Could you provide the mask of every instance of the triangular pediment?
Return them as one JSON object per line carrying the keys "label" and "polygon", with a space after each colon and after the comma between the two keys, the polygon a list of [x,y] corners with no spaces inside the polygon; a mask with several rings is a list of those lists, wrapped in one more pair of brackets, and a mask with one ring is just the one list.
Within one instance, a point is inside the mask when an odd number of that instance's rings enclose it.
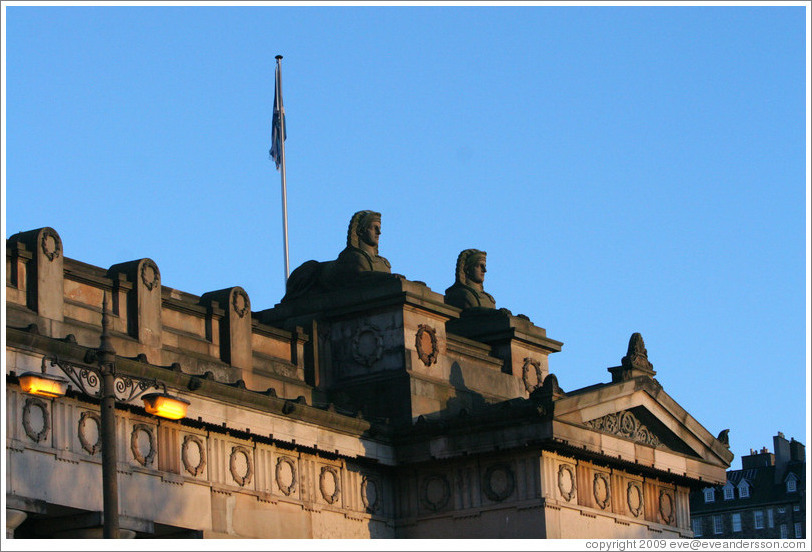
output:
{"label": "triangular pediment", "polygon": [[567,393],[565,397],[555,402],[555,420],[571,425],[580,426],[598,434],[598,438],[607,441],[620,440],[616,446],[621,447],[623,442],[698,460],[715,465],[728,467],[733,458],[728,446],[717,439],[665,392],[658,382],[650,377],[642,376],[625,381],[592,387]]}

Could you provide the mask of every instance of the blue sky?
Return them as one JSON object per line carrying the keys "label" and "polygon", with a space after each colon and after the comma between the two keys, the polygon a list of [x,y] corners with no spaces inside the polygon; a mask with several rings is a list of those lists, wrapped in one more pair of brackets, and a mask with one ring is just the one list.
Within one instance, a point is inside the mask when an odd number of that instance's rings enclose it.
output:
{"label": "blue sky", "polygon": [[642,333],[658,379],[668,393],[714,435],[729,427],[735,469],[750,448],[770,447],[777,430],[808,444],[808,195],[806,15],[805,7],[529,6],[205,7],[152,5],[137,7],[6,7],[5,22],[5,235],[49,225],[61,234],[66,256],[102,267],[148,256],[158,264],[164,285],[199,295],[239,284],[249,293],[254,311],[272,307],[284,294],[280,178],[268,156],[275,54],[283,55],[283,85],[288,128],[286,147],[291,265],[335,258],[344,245],[348,220],[356,210],[373,209],[384,213],[380,250],[394,270],[441,293],[452,283],[457,253],[471,246],[489,252],[485,287],[501,306],[526,315],[565,346],[549,362],[564,391],[611,380],[606,368],[618,365],[633,331]]}

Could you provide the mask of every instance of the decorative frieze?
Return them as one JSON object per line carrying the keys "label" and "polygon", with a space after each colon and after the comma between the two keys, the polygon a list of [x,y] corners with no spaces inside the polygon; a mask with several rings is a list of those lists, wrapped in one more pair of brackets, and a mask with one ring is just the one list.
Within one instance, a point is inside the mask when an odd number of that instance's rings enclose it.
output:
{"label": "decorative frieze", "polygon": [[615,413],[612,413],[602,417],[588,421],[587,425],[596,430],[602,431],[623,437],[644,444],[652,446],[657,446],[661,444],[659,440],[646,426],[641,423],[631,411],[628,410]]}
{"label": "decorative frieze", "polygon": [[367,323],[363,323],[355,332],[352,339],[352,354],[355,361],[364,366],[370,367],[381,358],[383,350],[383,340],[381,332],[377,326]]}
{"label": "decorative frieze", "polygon": [[610,483],[608,475],[600,472],[595,472],[593,479],[593,495],[597,506],[601,509],[606,509],[609,505],[611,497]]}
{"label": "decorative frieze", "polygon": [[541,367],[541,363],[537,360],[529,358],[525,358],[522,370],[522,378],[526,392],[530,393],[542,385],[543,379]]}
{"label": "decorative frieze", "polygon": [[369,513],[375,513],[380,509],[381,497],[381,485],[380,480],[376,477],[364,475],[361,484],[361,499],[366,511]]}
{"label": "decorative frieze", "polygon": [[629,482],[627,486],[626,498],[628,509],[632,516],[638,517],[642,516],[644,503],[643,500],[643,492],[640,483],[634,482]]}
{"label": "decorative frieze", "polygon": [[449,501],[451,493],[451,486],[446,476],[441,474],[431,474],[424,478],[421,486],[419,498],[422,506],[426,509],[432,511],[439,511],[446,507]]}
{"label": "decorative frieze", "polygon": [[515,487],[515,477],[513,471],[509,465],[502,463],[490,465],[483,474],[483,490],[488,499],[497,502],[503,501],[513,494]]}
{"label": "decorative frieze", "polygon": [[278,489],[286,496],[290,496],[294,491],[296,484],[296,467],[293,461],[289,458],[280,455],[277,459],[275,471],[275,478]]}
{"label": "decorative frieze", "polygon": [[557,479],[558,488],[561,498],[568,502],[572,500],[576,492],[576,483],[575,474],[572,466],[565,464],[559,464]]}

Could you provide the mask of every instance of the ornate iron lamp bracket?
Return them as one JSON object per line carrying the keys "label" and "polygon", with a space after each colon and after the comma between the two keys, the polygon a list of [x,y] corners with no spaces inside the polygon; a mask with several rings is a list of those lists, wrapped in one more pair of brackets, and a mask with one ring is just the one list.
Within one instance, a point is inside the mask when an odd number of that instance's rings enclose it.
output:
{"label": "ornate iron lamp bracket", "polygon": [[[44,374],[46,362],[50,362],[51,366],[57,366],[70,380],[80,390],[85,394],[101,400],[101,383],[102,369],[113,369],[112,365],[101,367],[94,367],[81,365],[61,360],[55,357],[43,357],[42,366]],[[139,398],[148,390],[166,390],[166,386],[155,379],[148,379],[125,375],[118,375],[113,372],[114,378],[114,390],[117,400],[127,403]]]}

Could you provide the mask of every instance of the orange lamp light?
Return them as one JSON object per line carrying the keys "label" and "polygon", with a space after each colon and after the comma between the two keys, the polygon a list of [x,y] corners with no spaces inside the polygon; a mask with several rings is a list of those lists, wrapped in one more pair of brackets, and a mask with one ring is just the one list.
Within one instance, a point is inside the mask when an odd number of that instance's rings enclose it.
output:
{"label": "orange lamp light", "polygon": [[180,398],[172,396],[166,393],[151,393],[142,397],[147,412],[154,415],[165,418],[175,420],[185,417],[190,402]]}
{"label": "orange lamp light", "polygon": [[68,381],[63,378],[43,373],[31,372],[25,372],[18,377],[19,382],[23,392],[29,394],[51,398],[61,397],[65,395],[67,391]]}

